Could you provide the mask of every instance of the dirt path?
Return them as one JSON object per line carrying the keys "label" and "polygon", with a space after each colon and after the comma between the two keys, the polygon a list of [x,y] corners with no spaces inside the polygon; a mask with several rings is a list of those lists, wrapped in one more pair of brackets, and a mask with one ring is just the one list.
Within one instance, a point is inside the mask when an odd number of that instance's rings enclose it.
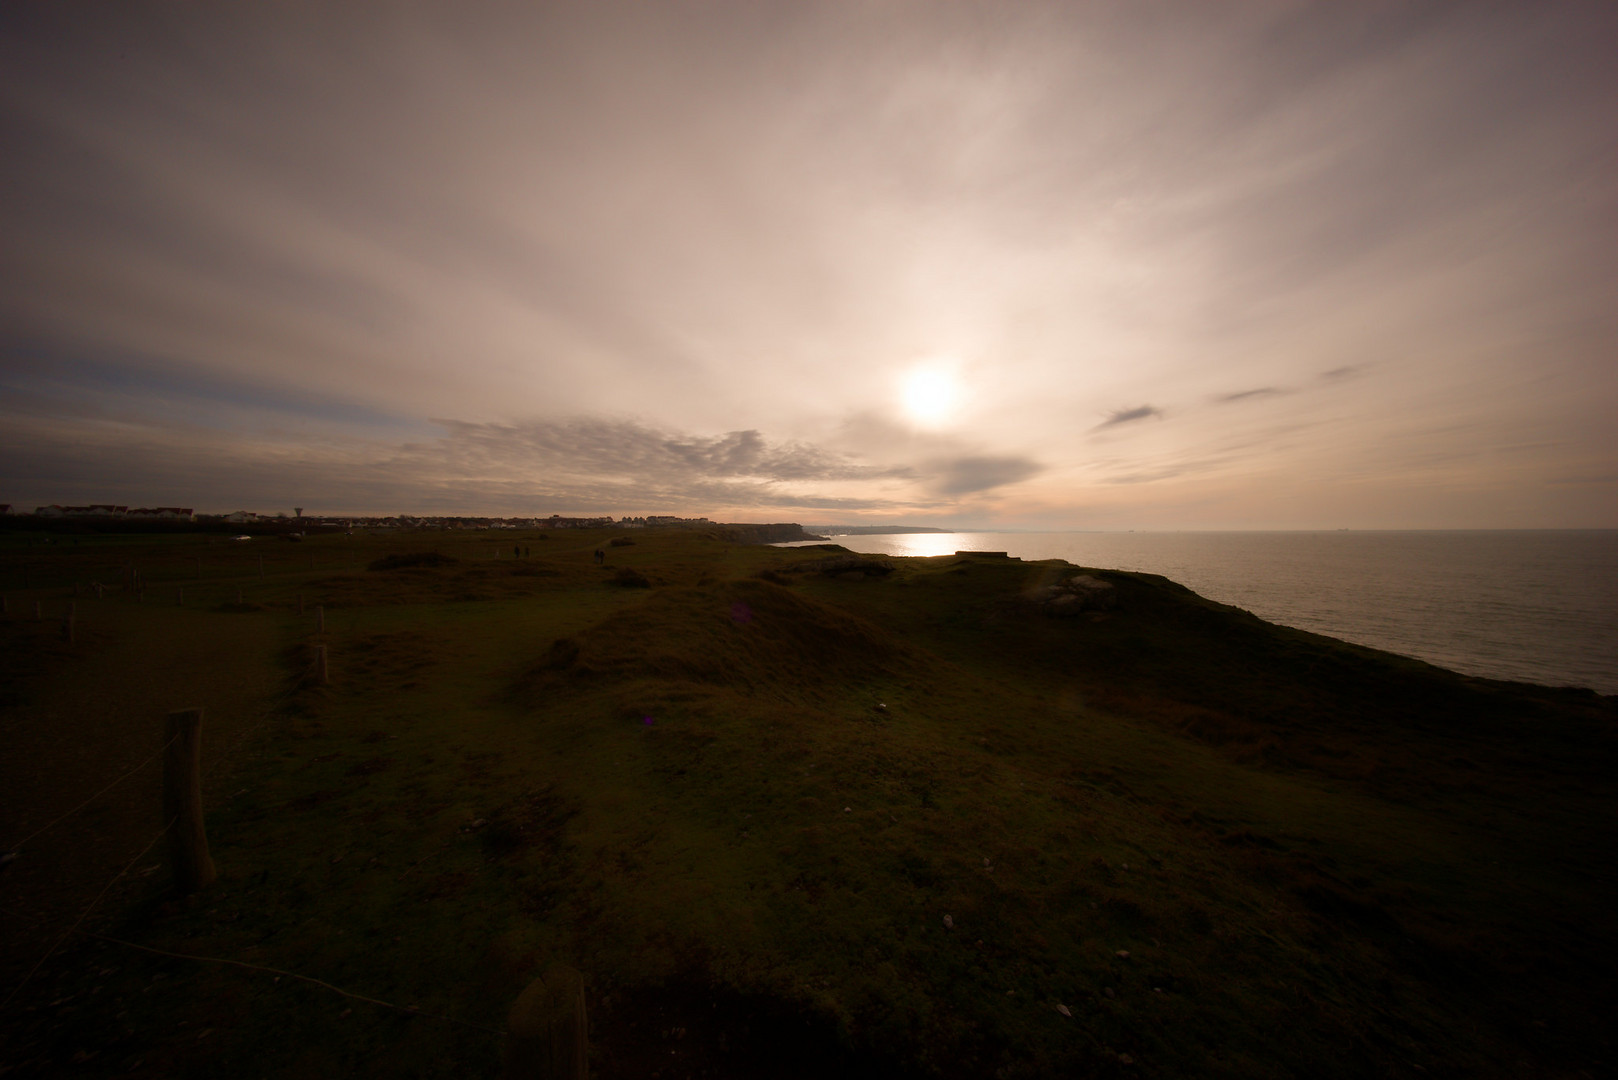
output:
{"label": "dirt path", "polygon": [[[278,618],[263,613],[235,614],[136,603],[121,596],[100,601],[79,599],[76,643],[62,642],[57,614],[66,601],[46,600],[47,620],[32,621],[32,596],[0,623],[0,850],[22,849],[0,875],[0,1001],[7,996],[113,878],[160,832],[161,758],[139,767],[160,751],[166,712],[199,705],[205,709],[203,761],[205,806],[217,806],[246,739],[262,731],[286,678],[277,661]],[[168,854],[160,841],[131,874],[159,874]],[[100,790],[138,766],[138,771],[98,797]],[[91,804],[58,824],[51,823],[93,797]],[[11,1008],[24,1007],[26,993]]]}

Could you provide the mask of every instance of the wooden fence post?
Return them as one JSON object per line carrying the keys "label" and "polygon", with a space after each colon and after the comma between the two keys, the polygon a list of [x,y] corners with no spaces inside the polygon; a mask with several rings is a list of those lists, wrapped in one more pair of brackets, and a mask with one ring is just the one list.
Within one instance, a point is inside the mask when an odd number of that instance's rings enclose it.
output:
{"label": "wooden fence post", "polygon": [[315,610],[316,620],[316,633],[324,633],[324,624],[323,605],[317,605]]}
{"label": "wooden fence post", "polygon": [[575,969],[561,965],[552,965],[541,978],[534,980],[521,994],[509,1013],[503,1080],[588,1080],[587,1025],[583,979]]}
{"label": "wooden fence post", "polygon": [[170,846],[176,887],[187,894],[201,889],[216,881],[217,872],[208,850],[202,810],[200,773],[202,708],[191,708],[170,712],[166,718],[163,798],[165,819],[171,821]]}
{"label": "wooden fence post", "polygon": [[243,602],[243,595],[242,588],[238,585],[236,592],[236,604],[240,606]]}
{"label": "wooden fence post", "polygon": [[315,645],[315,660],[316,680],[318,685],[326,685],[329,680],[329,673],[327,655],[327,646],[323,644]]}
{"label": "wooden fence post", "polygon": [[62,636],[64,641],[70,644],[74,643],[74,628],[76,612],[76,606],[74,602],[69,602],[64,615],[62,627]]}
{"label": "wooden fence post", "polygon": [[42,602],[37,599],[34,603],[34,621],[39,621],[43,618],[42,611]]}
{"label": "wooden fence post", "polygon": [[304,615],[304,595],[300,592],[297,597],[298,605],[297,611],[299,616]]}

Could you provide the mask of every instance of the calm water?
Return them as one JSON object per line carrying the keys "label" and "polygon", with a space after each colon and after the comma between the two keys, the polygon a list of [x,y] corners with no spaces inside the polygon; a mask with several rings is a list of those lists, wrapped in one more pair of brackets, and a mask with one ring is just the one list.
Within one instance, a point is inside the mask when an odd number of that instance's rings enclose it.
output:
{"label": "calm water", "polygon": [[952,553],[959,549],[1002,550],[1026,560],[1060,558],[1082,566],[1152,572],[1168,577],[1209,598],[1248,610],[1270,621],[1414,657],[1467,674],[1548,684],[1585,686],[1606,694],[1618,693],[1618,531],[1131,533],[980,533],[871,535],[834,538],[857,552],[926,556]]}

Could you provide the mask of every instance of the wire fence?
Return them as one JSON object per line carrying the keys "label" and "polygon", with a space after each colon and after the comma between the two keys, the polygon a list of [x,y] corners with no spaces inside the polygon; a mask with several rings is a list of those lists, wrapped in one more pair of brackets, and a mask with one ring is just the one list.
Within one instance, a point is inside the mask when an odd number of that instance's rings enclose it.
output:
{"label": "wire fence", "polygon": [[111,943],[170,958],[225,965],[295,979],[318,986],[347,998],[364,1002],[419,1018],[437,1020],[455,1025],[500,1035],[506,1034],[502,1029],[425,1011],[413,1006],[400,1005],[344,989],[326,981],[292,971],[225,958],[180,953],[122,940],[86,930],[86,936]]}
{"label": "wire fence", "polygon": [[17,855],[34,839],[81,812],[101,797],[140,771],[163,754],[179,737],[175,736],[144,761],[119,777],[73,809],[63,814],[24,839],[10,846],[6,854]]}
{"label": "wire fence", "polygon": [[158,834],[105,885],[72,925],[35,964],[25,977],[0,1005],[2,1011],[23,990],[42,966],[82,924],[113,886],[127,874],[129,870],[157,844],[173,825],[177,817],[171,819]]}
{"label": "wire fence", "polygon": [[[85,929],[83,935],[115,945],[175,959],[228,966],[301,981],[351,999],[412,1016],[504,1036],[503,1029],[403,1005],[353,991],[304,973],[228,958],[176,952],[129,941]],[[172,817],[97,893],[65,932],[59,935],[0,1004],[2,1013],[32,981],[41,969],[83,925],[115,885],[170,832],[178,818]],[[318,656],[288,680],[287,688],[264,703],[256,720],[236,735],[229,747],[214,757],[206,772],[212,776],[320,672]],[[3,853],[7,863],[15,859],[30,843],[81,813],[164,755],[181,737],[178,732],[151,755],[104,786],[88,798],[14,844]],[[40,922],[8,909],[8,914],[35,922]]]}

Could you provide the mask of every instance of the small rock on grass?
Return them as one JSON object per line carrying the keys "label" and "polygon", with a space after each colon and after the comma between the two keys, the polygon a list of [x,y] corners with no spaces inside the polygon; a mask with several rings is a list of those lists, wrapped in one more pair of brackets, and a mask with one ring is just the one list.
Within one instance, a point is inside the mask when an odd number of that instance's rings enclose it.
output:
{"label": "small rock on grass", "polygon": [[1115,955],[1120,959],[1128,959],[1131,953],[1127,950],[1118,950]]}
{"label": "small rock on grass", "polygon": [[1064,1004],[1058,1004],[1056,1007],[1057,1011],[1062,1015],[1068,1017],[1072,1016],[1071,1010]]}
{"label": "small rock on grass", "polygon": [[954,925],[953,918],[947,914],[943,916],[942,922],[946,929],[953,929]]}

